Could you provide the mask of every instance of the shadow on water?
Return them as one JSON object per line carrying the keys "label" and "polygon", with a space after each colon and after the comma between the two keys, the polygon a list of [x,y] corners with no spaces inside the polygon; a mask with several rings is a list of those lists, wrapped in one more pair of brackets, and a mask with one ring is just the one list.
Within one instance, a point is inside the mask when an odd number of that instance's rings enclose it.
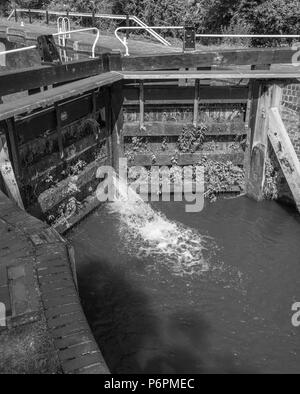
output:
{"label": "shadow on water", "polygon": [[117,265],[113,267],[107,261],[96,259],[98,260],[89,260],[79,272],[79,289],[86,315],[106,361],[112,373],[151,373],[156,374],[171,373],[251,373],[258,372],[247,366],[237,366],[233,355],[225,354],[216,356],[216,352],[212,355],[210,340],[211,328],[204,318],[193,310],[180,310],[175,313],[165,317],[165,321],[161,321],[152,309],[148,299],[144,292],[126,278],[126,272]]}

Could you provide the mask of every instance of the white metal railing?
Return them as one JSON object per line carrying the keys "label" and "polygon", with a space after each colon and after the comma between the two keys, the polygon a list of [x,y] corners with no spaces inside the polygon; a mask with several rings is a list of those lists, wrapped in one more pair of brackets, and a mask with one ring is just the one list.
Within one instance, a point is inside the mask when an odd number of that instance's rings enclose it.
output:
{"label": "white metal railing", "polygon": [[96,31],[96,37],[93,44],[92,49],[92,58],[95,58],[95,51],[97,43],[100,37],[100,31],[98,28],[94,27],[90,28],[88,28],[73,30],[62,32],[54,33],[53,36],[68,35],[70,35],[74,33],[84,32],[91,31]]}
{"label": "white metal railing", "polygon": [[1,52],[0,51],[0,56],[9,54],[21,52],[33,49],[36,49],[37,47],[37,45],[33,45],[33,46],[18,48],[12,50],[8,50]]}
{"label": "white metal railing", "polygon": [[[84,32],[89,31],[96,31],[96,37],[92,47],[92,58],[95,58],[95,52],[96,46],[100,36],[100,32],[99,29],[94,27],[95,28],[87,28],[83,29],[73,30],[62,32],[54,33],[53,36],[68,35],[74,33]],[[32,46],[25,47],[21,48],[18,48],[11,50],[0,52],[0,56],[3,55],[21,52],[37,48],[37,44]]]}
{"label": "white metal railing", "polygon": [[128,19],[136,23],[141,27],[147,28],[146,30],[155,38],[159,41],[166,46],[172,45],[160,35],[153,30],[153,29],[148,26],[137,17],[128,15],[116,15],[106,14],[94,13],[96,14],[88,13],[82,13],[63,11],[50,11],[46,10],[32,9],[16,8],[9,14],[8,21],[12,18],[14,14],[20,12],[20,13],[24,12],[29,13],[27,12],[38,14],[62,16],[77,17],[87,17],[92,18],[90,17],[101,19],[122,20],[126,20]]}
{"label": "white metal railing", "polygon": [[124,30],[126,31],[131,30],[147,30],[148,27],[148,29],[157,30],[183,30],[184,28],[184,26],[149,26],[145,27],[118,27],[115,31],[114,33],[116,38],[119,40],[124,47],[125,49],[125,55],[123,56],[129,56],[129,50],[127,42],[127,38],[126,36],[122,39],[118,34],[119,31]]}
{"label": "white metal railing", "polygon": [[270,35],[266,34],[196,34],[195,37],[198,38],[204,37],[207,38],[300,38],[300,35],[294,34],[274,34]]}
{"label": "white metal railing", "polygon": [[70,34],[65,34],[67,33],[64,32],[72,30],[71,29],[70,22],[69,18],[61,16],[57,19],[57,32],[59,33],[65,33],[62,36],[58,36],[59,41],[59,45],[65,47],[66,41],[66,39],[70,39],[71,38]]}

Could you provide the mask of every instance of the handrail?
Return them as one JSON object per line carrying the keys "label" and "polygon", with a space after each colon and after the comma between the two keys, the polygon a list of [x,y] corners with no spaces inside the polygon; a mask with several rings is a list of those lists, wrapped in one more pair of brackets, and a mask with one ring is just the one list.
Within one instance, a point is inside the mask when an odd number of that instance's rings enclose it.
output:
{"label": "handrail", "polygon": [[116,29],[114,33],[116,38],[120,41],[125,48],[125,55],[123,56],[131,56],[129,55],[129,51],[126,35],[122,41],[122,39],[118,34],[119,31],[122,30],[143,30],[141,29],[148,30],[147,29],[160,30],[158,29],[163,30],[167,29],[172,30],[183,30],[184,28],[184,26],[149,26],[145,27],[119,27]]}
{"label": "handrail", "polygon": [[[120,15],[103,14],[95,13],[94,15],[90,13],[83,13],[64,11],[50,11],[46,10],[30,9],[30,13],[38,13],[42,14],[55,15],[81,17],[91,17],[103,19],[127,20],[128,18],[136,23],[142,27],[147,27],[147,31],[154,37],[164,45],[169,47],[171,44],[161,36],[155,32],[150,28],[136,16]],[[19,12],[29,12],[29,9],[17,8],[12,11],[7,20],[10,20],[14,14],[14,13]]]}
{"label": "handrail", "polygon": [[97,32],[95,40],[92,47],[92,58],[95,58],[95,51],[97,43],[100,37],[100,31],[98,28],[94,27],[90,28],[87,28],[75,30],[70,30],[70,31],[54,33],[53,36],[66,35],[74,33],[76,33],[88,31],[95,31]]}
{"label": "handrail", "polygon": [[[57,32],[65,32],[71,30],[70,22],[69,18],[61,16],[57,18]],[[71,39],[70,34],[65,34],[61,37],[59,37],[59,45],[65,47],[66,39]]]}
{"label": "handrail", "polygon": [[210,38],[208,37],[214,38],[212,37],[219,38],[225,38],[223,37],[230,38],[300,38],[300,34],[198,34],[198,33],[194,36],[197,38],[203,37]]}
{"label": "handrail", "polygon": [[[54,33],[53,36],[65,35],[75,33],[87,31],[91,31],[93,30],[97,32],[97,34],[94,43],[92,47],[92,58],[95,58],[95,51],[96,45],[98,41],[100,36],[100,32],[98,28],[92,27],[94,28],[89,28],[74,30],[63,32]],[[33,45],[28,47],[18,48],[11,50],[0,52],[0,56],[6,54],[4,55],[8,54],[22,52],[27,50],[36,49],[37,47],[37,45]]]}
{"label": "handrail", "polygon": [[142,27],[145,27],[148,33],[152,35],[164,45],[167,46],[171,46],[171,44],[160,35],[156,33],[153,29],[150,28],[143,22],[138,18],[134,16],[132,18],[136,23]]}
{"label": "handrail", "polygon": [[18,48],[11,50],[4,51],[0,52],[0,56],[2,55],[6,55],[8,54],[22,52],[27,50],[36,49],[37,47],[37,45],[33,45],[33,46]]}

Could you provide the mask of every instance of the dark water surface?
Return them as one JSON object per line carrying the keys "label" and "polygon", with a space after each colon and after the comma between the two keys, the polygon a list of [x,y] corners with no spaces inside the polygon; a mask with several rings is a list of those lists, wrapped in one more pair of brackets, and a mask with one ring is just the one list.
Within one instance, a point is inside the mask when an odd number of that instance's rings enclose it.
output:
{"label": "dark water surface", "polygon": [[[300,329],[291,325],[291,305],[300,299],[300,218],[294,211],[272,202],[256,203],[245,198],[218,200],[215,204],[207,204],[204,211],[199,213],[185,213],[184,203],[156,203],[152,206],[166,215],[167,219],[155,221],[155,228],[146,228],[146,240],[139,221],[133,222],[108,204],[92,215],[69,235],[75,247],[80,293],[85,311],[97,341],[112,372],[123,373],[300,373]],[[181,249],[174,252],[163,243],[148,249],[150,232],[161,234],[159,229],[172,224],[184,234]],[[198,250],[192,242],[203,239],[203,261],[197,265],[189,265],[190,258],[181,259],[180,253],[190,253],[200,259]],[[170,240],[176,231],[171,229]]]}

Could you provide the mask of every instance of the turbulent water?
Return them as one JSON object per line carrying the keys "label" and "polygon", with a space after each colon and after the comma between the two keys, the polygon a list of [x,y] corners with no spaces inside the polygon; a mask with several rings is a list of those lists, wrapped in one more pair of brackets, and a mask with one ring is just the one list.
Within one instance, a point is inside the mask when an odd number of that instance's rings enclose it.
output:
{"label": "turbulent water", "polygon": [[179,223],[168,219],[160,212],[153,209],[149,204],[144,202],[133,190],[129,188],[120,180],[116,178],[114,180],[116,188],[115,201],[108,204],[107,208],[109,212],[118,216],[120,222],[119,227],[119,236],[122,241],[120,247],[125,253],[137,256],[141,261],[150,256],[155,257],[156,265],[164,264],[176,275],[191,275],[198,274],[221,267],[222,265],[218,263],[218,267],[210,261],[209,254],[213,254],[217,247],[212,238],[208,236],[202,235],[197,231],[190,228]]}
{"label": "turbulent water", "polygon": [[129,201],[124,197],[124,188],[119,183],[116,201],[105,205],[78,227],[70,237],[76,249],[77,267],[80,293],[85,311],[96,338],[112,371],[118,373],[200,373],[222,372],[226,373],[255,372],[278,373],[289,372],[300,373],[300,330],[291,325],[291,305],[300,299],[300,220],[295,211],[284,208],[272,202],[256,203],[245,198],[218,201],[214,204],[207,204],[203,212],[196,213],[185,213],[185,203],[162,203],[144,204],[137,196]]}

